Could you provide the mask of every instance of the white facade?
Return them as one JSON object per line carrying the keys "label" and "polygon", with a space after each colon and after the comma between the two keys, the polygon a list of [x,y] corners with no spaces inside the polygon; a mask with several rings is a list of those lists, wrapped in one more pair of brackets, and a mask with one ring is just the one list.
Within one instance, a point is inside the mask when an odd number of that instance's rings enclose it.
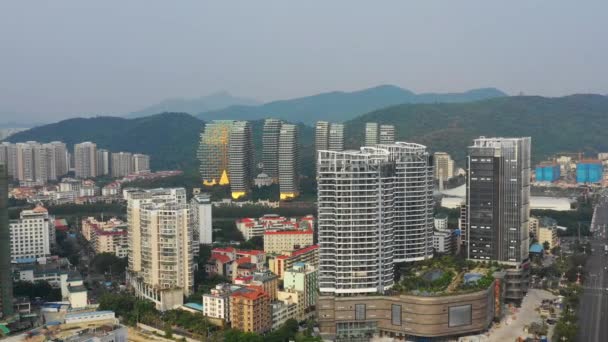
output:
{"label": "white facade", "polygon": [[448,217],[446,216],[439,216],[434,218],[434,228],[438,230],[447,230],[448,228]]}
{"label": "white facade", "polygon": [[46,257],[50,255],[50,236],[51,238],[50,230],[55,228],[52,225],[53,219],[45,208],[38,206],[31,210],[25,210],[20,213],[20,219],[9,221],[11,241],[11,261],[15,263],[28,261]]}
{"label": "white facade", "polygon": [[435,177],[439,182],[440,189],[444,188],[442,183],[453,177],[454,173],[454,161],[448,153],[442,152],[437,152],[432,156],[434,157]]}
{"label": "white facade", "polygon": [[271,330],[273,331],[277,330],[290,319],[298,319],[298,304],[285,301],[275,301],[271,303],[271,313],[272,325]]}
{"label": "white facade", "polygon": [[128,152],[118,152],[111,154],[111,173],[112,177],[116,178],[120,178],[128,175],[133,173],[133,162],[132,164],[133,155]]}
{"label": "white facade", "polygon": [[108,150],[104,149],[98,149],[96,153],[97,159],[96,163],[97,171],[97,175],[100,176],[109,175],[110,171],[110,153]]}
{"label": "white facade", "polygon": [[439,230],[434,232],[433,237],[433,245],[435,252],[440,253],[450,254],[452,251],[452,232],[444,230],[439,232]]}
{"label": "white facade", "polygon": [[178,297],[173,290],[179,291],[184,296],[188,296],[192,291],[193,286],[194,256],[194,225],[192,221],[190,208],[186,201],[186,191],[183,187],[171,189],[133,190],[125,190],[125,195],[127,199],[128,235],[129,243],[129,258],[128,277],[138,296],[154,300],[158,299],[157,308],[166,309],[164,303],[171,303],[171,306],[183,304],[183,300],[174,301]]}
{"label": "white facade", "polygon": [[395,214],[395,228],[394,232],[395,240],[395,262],[408,262],[424,260],[432,257],[433,253],[432,237],[434,221],[433,222],[434,202],[433,191],[434,185],[432,164],[426,146],[414,143],[398,142],[394,144],[377,145],[378,148],[389,151],[391,160],[395,161],[396,167]]}
{"label": "white facade", "polygon": [[212,225],[212,207],[210,194],[200,194],[195,196],[194,196],[191,202],[193,219],[193,223],[196,226],[198,234],[198,243],[208,245],[213,243],[212,235],[213,228]]}
{"label": "white facade", "polygon": [[203,294],[203,314],[208,317],[222,319],[227,322],[230,322],[230,294],[241,289],[243,287],[227,283],[219,284],[207,294]]}
{"label": "white facade", "polygon": [[379,134],[378,138],[379,140],[379,144],[394,144],[395,142],[395,129],[394,125],[380,125],[379,128]]}
{"label": "white facade", "polygon": [[75,174],[76,178],[92,178],[97,176],[97,147],[95,143],[89,142],[85,142],[74,145],[74,152]]}
{"label": "white facade", "polygon": [[375,145],[379,143],[378,134],[378,123],[372,122],[367,122],[365,128],[365,146],[371,146]]}
{"label": "white facade", "polygon": [[340,152],[324,150],[318,152],[317,159],[318,199],[318,230],[320,250],[319,289],[321,293],[341,294],[382,293],[393,286],[394,226],[396,184],[395,179],[395,163],[390,160],[390,153],[384,149],[365,147],[358,151],[348,151]]}
{"label": "white facade", "polygon": [[141,154],[133,154],[132,159],[132,172],[137,173],[148,172],[151,170],[150,165],[150,157],[149,155]]}
{"label": "white facade", "polygon": [[278,161],[280,194],[280,199],[283,200],[293,198],[299,196],[299,160],[298,137],[298,131],[297,126],[290,124],[285,124],[281,127],[279,139],[279,157]]}
{"label": "white facade", "polygon": [[[263,169],[264,173],[270,180],[270,184],[264,184],[269,186],[274,181],[278,180],[278,157],[279,139],[282,122],[277,119],[266,119],[264,124],[263,133]],[[257,178],[256,177],[256,186],[259,186]],[[260,178],[259,174],[258,178]]]}

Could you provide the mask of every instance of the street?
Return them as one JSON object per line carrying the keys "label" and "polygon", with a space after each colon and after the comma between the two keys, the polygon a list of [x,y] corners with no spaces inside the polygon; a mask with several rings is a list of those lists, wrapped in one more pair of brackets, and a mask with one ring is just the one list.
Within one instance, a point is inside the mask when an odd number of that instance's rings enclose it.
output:
{"label": "street", "polygon": [[579,331],[577,340],[582,341],[599,342],[608,340],[608,325],[606,320],[608,319],[608,280],[607,271],[605,268],[608,264],[608,256],[605,255],[604,248],[606,241],[606,227],[608,223],[608,202],[606,198],[602,198],[594,213],[592,229],[594,233],[594,237],[590,240],[592,248],[592,253],[587,260],[585,267],[587,275],[583,285],[584,292],[582,293],[579,309]]}

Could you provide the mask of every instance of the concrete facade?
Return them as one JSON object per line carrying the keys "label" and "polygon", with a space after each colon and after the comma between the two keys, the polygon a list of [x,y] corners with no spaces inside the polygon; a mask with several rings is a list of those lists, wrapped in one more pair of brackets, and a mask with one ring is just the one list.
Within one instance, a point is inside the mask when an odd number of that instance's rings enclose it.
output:
{"label": "concrete facade", "polygon": [[326,339],[341,341],[349,341],[370,338],[374,335],[389,337],[442,337],[463,335],[481,332],[487,329],[497,313],[495,309],[496,300],[494,283],[488,289],[472,293],[448,296],[428,297],[404,295],[386,296],[365,296],[347,297],[319,296],[317,303],[317,312],[321,336]]}

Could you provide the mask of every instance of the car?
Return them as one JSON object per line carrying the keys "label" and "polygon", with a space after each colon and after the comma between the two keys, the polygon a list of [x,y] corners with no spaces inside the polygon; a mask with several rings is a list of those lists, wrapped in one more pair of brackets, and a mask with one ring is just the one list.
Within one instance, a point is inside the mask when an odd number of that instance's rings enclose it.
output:
{"label": "car", "polygon": [[546,323],[550,325],[552,325],[556,323],[556,321],[557,320],[553,319],[550,318],[546,320]]}

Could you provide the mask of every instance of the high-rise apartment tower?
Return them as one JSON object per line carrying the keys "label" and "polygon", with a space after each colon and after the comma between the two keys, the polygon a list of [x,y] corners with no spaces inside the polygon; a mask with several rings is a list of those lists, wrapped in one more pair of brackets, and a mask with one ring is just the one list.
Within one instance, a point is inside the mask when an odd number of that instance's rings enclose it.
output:
{"label": "high-rise apartment tower", "polygon": [[264,124],[263,133],[263,171],[276,182],[278,179],[278,163],[279,139],[282,122],[277,119],[266,119]]}
{"label": "high-rise apartment tower", "polygon": [[253,151],[252,132],[251,125],[246,121],[237,121],[233,123],[230,131],[228,156],[229,160],[228,176],[230,181],[231,194],[233,199],[237,199],[246,195],[250,192],[253,175],[254,166],[253,161]]}
{"label": "high-rise apartment tower", "polygon": [[279,165],[279,175],[280,197],[282,200],[294,198],[299,196],[299,160],[298,137],[298,133],[297,126],[292,124],[283,124],[280,131],[279,144],[279,157],[278,161]]}
{"label": "high-rise apartment tower", "polygon": [[89,142],[82,142],[84,143],[75,144],[74,147],[75,176],[78,178],[92,178],[97,176],[97,147],[95,143]]}
{"label": "high-rise apartment tower", "polygon": [[228,174],[229,164],[229,151],[231,131],[234,121],[232,120],[215,120],[205,124],[204,131],[201,133],[199,146],[197,154],[200,165],[199,169],[203,184],[208,186],[217,185],[228,185],[230,182]]}

